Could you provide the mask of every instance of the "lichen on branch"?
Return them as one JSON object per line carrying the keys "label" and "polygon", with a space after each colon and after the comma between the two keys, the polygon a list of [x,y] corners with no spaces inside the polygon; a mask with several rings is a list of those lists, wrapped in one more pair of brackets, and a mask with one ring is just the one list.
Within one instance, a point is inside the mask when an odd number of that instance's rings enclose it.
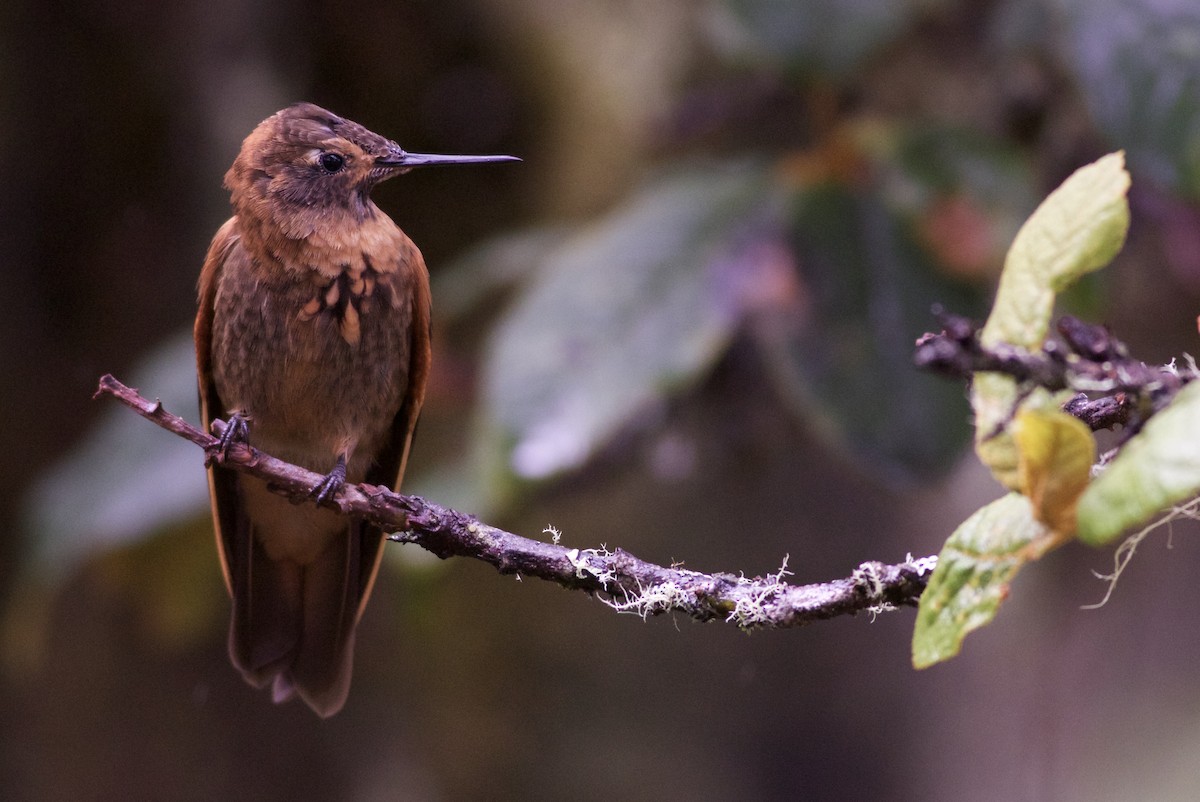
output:
{"label": "lichen on branch", "polygon": [[[875,613],[916,604],[935,565],[936,558],[907,559],[900,564],[862,563],[849,577],[816,584],[796,585],[785,583],[786,563],[773,575],[752,578],[730,573],[707,573],[652,564],[618,548],[570,548],[563,545],[526,538],[486,524],[475,517],[423,499],[367,484],[348,484],[323,506],[376,523],[396,542],[414,544],[442,558],[467,557],[489,563],[501,573],[542,579],[594,595],[616,610],[645,617],[671,612],[686,615],[700,621],[724,621],[745,629],[790,627],[859,612]],[[108,375],[101,378],[96,396],[110,395],[159,426],[201,447],[207,459],[265,480],[273,490],[299,503],[313,503],[309,492],[323,477],[311,471],[282,461],[237,441],[222,455],[218,439],[226,423],[214,420],[214,436],[204,432]]]}

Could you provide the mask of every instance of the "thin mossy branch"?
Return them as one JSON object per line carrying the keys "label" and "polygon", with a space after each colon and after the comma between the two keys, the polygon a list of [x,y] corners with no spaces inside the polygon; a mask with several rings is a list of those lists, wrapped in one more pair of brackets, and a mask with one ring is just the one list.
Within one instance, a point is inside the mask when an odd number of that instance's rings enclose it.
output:
{"label": "thin mossy branch", "polygon": [[[795,626],[847,614],[882,611],[916,604],[935,565],[936,557],[910,559],[900,565],[870,562],[860,565],[849,577],[819,584],[793,585],[784,582],[787,565],[771,576],[750,578],[726,573],[709,574],[646,562],[621,549],[578,549],[526,538],[483,523],[476,518],[414,496],[397,494],[384,487],[348,484],[324,506],[371,521],[387,531],[398,532],[389,539],[417,545],[442,558],[461,556],[485,561],[502,573],[543,579],[593,594],[618,611],[647,616],[669,612],[682,613],[701,621],[722,620],[747,629]],[[96,396],[110,395],[153,422],[203,448],[207,462],[218,458],[224,466],[266,480],[271,488],[299,503],[311,503],[310,490],[323,478],[318,474],[272,457],[242,443],[234,442],[223,456],[219,454],[219,440],[165,410],[157,400],[152,402],[107,374],[101,378]],[[213,424],[217,436],[225,429],[223,420]]]}

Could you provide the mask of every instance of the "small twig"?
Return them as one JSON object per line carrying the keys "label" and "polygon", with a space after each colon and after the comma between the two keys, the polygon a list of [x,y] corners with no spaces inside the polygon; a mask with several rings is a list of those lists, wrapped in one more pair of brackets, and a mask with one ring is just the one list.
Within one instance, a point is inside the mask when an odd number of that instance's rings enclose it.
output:
{"label": "small twig", "polygon": [[[841,615],[915,605],[936,562],[936,558],[909,559],[900,564],[864,563],[848,578],[801,586],[784,583],[785,569],[766,577],[747,578],[726,573],[709,574],[648,563],[621,549],[575,549],[521,537],[481,522],[474,517],[413,496],[366,484],[348,484],[324,506],[373,522],[385,530],[400,532],[389,538],[397,542],[414,543],[442,558],[459,555],[484,561],[506,574],[540,578],[600,596],[618,610],[646,616],[670,612],[682,613],[701,621],[725,620],[746,629],[796,626]],[[272,488],[299,503],[310,503],[309,490],[323,478],[318,474],[274,458],[242,443],[233,443],[220,464],[267,480]],[[151,421],[203,448],[208,462],[218,458],[218,440],[108,375],[101,378],[96,396],[111,395]],[[215,420],[213,429],[219,436],[226,424]]]}
{"label": "small twig", "polygon": [[1119,424],[1130,434],[1138,429],[1151,415],[1166,406],[1183,385],[1196,378],[1196,370],[1149,366],[1129,356],[1127,347],[1102,326],[1085,323],[1066,315],[1056,325],[1062,341],[1047,341],[1039,352],[1004,344],[987,348],[980,343],[978,326],[966,318],[935,310],[944,331],[926,334],[917,340],[914,361],[918,367],[958,378],[969,379],[977,372],[1003,373],[1026,385],[1037,386],[1053,391],[1069,389],[1078,392],[1062,408],[1089,425],[1093,430],[1110,429]]}

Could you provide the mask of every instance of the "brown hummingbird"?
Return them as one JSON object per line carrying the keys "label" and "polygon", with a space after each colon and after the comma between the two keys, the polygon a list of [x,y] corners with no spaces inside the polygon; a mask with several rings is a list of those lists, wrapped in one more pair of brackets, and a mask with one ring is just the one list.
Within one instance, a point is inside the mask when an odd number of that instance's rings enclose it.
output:
{"label": "brown hummingbird", "polygon": [[349,692],[355,631],[378,571],[384,539],[380,528],[321,507],[347,480],[399,488],[430,369],[430,295],[427,268],[417,246],[369,198],[377,183],[425,165],[519,160],[508,156],[449,156],[411,153],[360,125],[308,103],[298,103],[265,119],[245,140],[225,179],[234,214],[213,237],[201,274],[195,336],[202,420],[207,428],[215,418],[228,419],[221,453],[240,437],[268,454],[327,475],[310,493],[315,503],[295,504],[268,489],[264,482],[212,463],[208,475],[218,550],[233,606],[228,649],[233,663],[256,688],[271,683],[276,703],[298,695],[323,718],[341,710]]}

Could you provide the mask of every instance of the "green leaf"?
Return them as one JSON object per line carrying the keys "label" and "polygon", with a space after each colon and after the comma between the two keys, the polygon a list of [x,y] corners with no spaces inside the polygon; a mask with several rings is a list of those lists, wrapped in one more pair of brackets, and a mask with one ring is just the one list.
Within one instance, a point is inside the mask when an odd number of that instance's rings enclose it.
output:
{"label": "green leaf", "polygon": [[798,417],[874,470],[905,482],[944,467],[970,439],[969,421],[961,413],[962,389],[928,374],[913,371],[908,345],[927,327],[930,307],[938,301],[958,309],[980,308],[983,293],[943,272],[930,254],[919,245],[905,216],[879,199],[874,189],[859,189],[833,184],[798,191],[793,199],[792,236],[805,303],[802,313],[785,323],[756,332],[771,376],[783,399],[791,404]]}
{"label": "green leaf", "polygon": [[1200,382],[1192,382],[1183,388],[1168,407],[1152,417],[1141,431],[1122,447],[1118,455],[1091,484],[1081,497],[1078,509],[1079,538],[1090,545],[1104,545],[1132,527],[1145,524],[1168,507],[1196,496],[1200,491]]}
{"label": "green leaf", "polygon": [[946,273],[976,279],[990,279],[1039,196],[1034,190],[1027,155],[1002,141],[991,139],[970,130],[941,126],[917,125],[901,129],[890,144],[882,143],[891,153],[883,153],[882,192],[892,209],[913,217],[921,240]]}
{"label": "green leaf", "polygon": [[1060,0],[1063,62],[1072,71],[1093,119],[1110,140],[1128,150],[1130,161],[1137,173],[1193,199],[1200,198],[1200,7],[1192,0]]}
{"label": "green leaf", "polygon": [[1055,541],[1052,531],[1035,517],[1033,507],[1025,496],[1012,492],[982,508],[960,525],[948,540],[939,556],[937,566],[921,598],[914,632],[912,657],[914,668],[924,668],[957,655],[967,634],[989,623],[1008,594],[1010,583],[1024,564],[1041,556]]}
{"label": "green leaf", "polygon": [[1123,246],[1129,222],[1129,212],[1126,194],[1131,183],[1120,151],[1079,169],[1044,200],[1019,231],[1008,254],[992,312],[981,334],[983,345],[990,346],[1006,343],[1030,349],[1040,349],[1047,332],[1056,295],[1080,277],[1107,264]]}
{"label": "green leaf", "polygon": [[918,126],[872,121],[839,127],[815,148],[790,156],[782,173],[793,182],[791,233],[804,304],[800,312],[781,324],[749,328],[759,341],[780,396],[791,404],[799,420],[825,436],[838,450],[862,461],[877,476],[908,483],[944,469],[970,440],[969,420],[961,412],[961,388],[913,370],[908,344],[928,328],[929,308],[937,302],[977,317],[985,313],[985,281],[996,268],[1035,199],[1024,154],[989,139],[947,126]]}
{"label": "green leaf", "polygon": [[782,63],[805,72],[843,75],[854,69],[878,50],[904,33],[920,14],[919,3],[900,0],[806,0],[800,3],[789,0],[722,0],[713,4],[714,20],[709,28],[718,33],[718,43],[737,48],[739,55]]}
{"label": "green leaf", "polygon": [[484,381],[483,463],[490,468],[493,484],[512,478],[538,480],[578,467],[618,431],[665,396],[698,380],[725,350],[749,303],[754,303],[763,285],[775,286],[773,277],[792,269],[778,238],[778,201],[762,165],[740,164],[722,168],[709,167],[674,174],[654,183],[604,219],[569,238],[544,258],[532,283],[494,330],[485,354]]}
{"label": "green leaf", "polygon": [[[1128,228],[1129,212],[1126,196],[1130,181],[1121,152],[1114,153],[1076,171],[1040,205],[1019,231],[1006,260],[993,309],[979,339],[987,347],[1007,344],[1040,351],[1048,330],[1056,295],[1082,276],[1107,264],[1121,248]],[[1016,410],[1018,391],[1015,381],[1006,376],[983,374],[976,376],[972,389],[972,404],[975,416],[977,454],[1003,485],[1016,490],[1020,487],[1016,470],[1019,459],[1008,428]]]}

